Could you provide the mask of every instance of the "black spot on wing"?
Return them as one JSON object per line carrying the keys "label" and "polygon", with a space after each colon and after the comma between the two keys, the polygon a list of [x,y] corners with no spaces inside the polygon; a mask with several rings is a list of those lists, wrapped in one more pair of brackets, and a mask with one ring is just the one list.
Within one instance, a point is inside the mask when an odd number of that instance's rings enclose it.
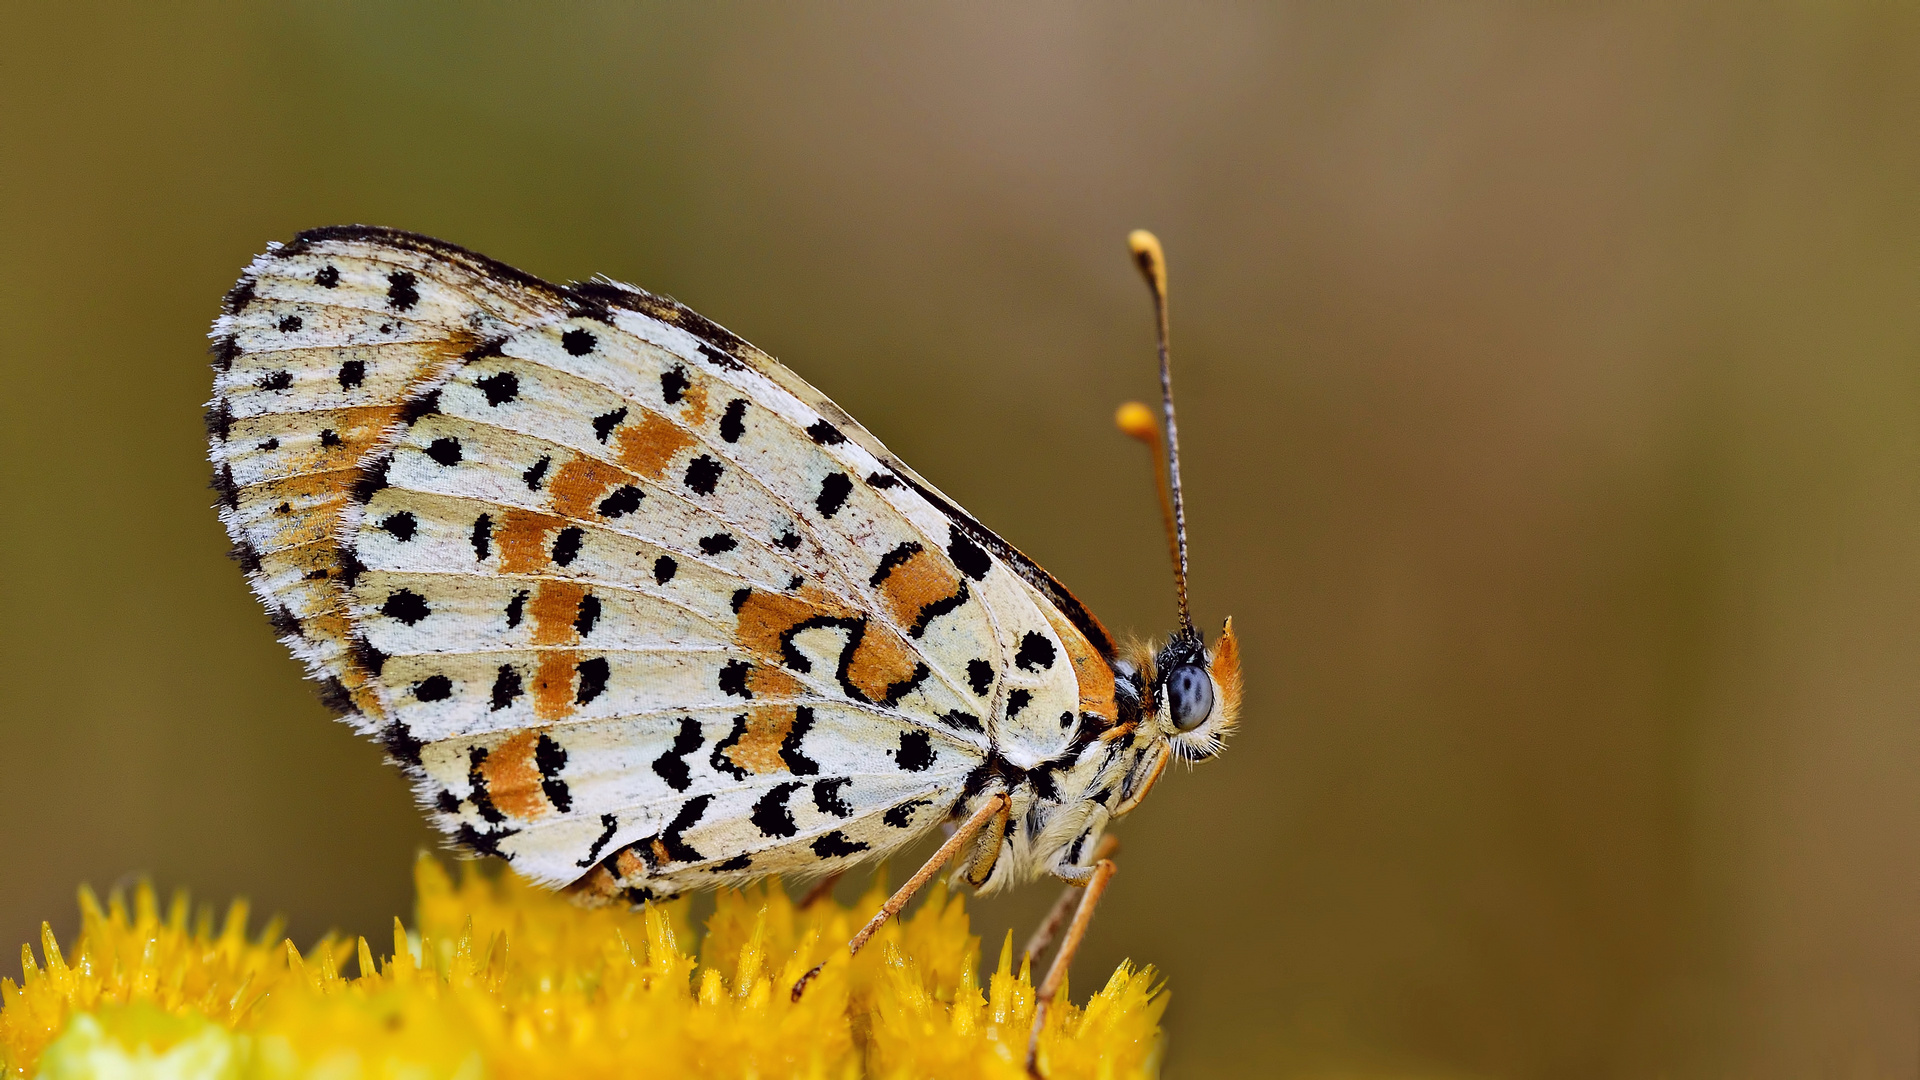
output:
{"label": "black spot on wing", "polygon": [[525,603],[529,598],[530,594],[528,590],[519,590],[511,598],[505,610],[507,628],[511,629],[517,627],[523,619]]}
{"label": "black spot on wing", "polygon": [[[734,356],[704,343],[698,346],[698,351],[707,359],[723,369],[736,370],[743,370],[744,366]],[[682,310],[683,314],[679,322],[682,327],[700,336],[712,337],[712,334],[703,334],[698,327],[702,324],[714,330],[720,329],[703,318],[696,315],[691,319],[684,317],[693,313]],[[731,339],[732,335],[720,330],[720,335]],[[745,344],[734,338],[736,346]]]}
{"label": "black spot on wing", "polygon": [[337,375],[338,382],[343,390],[353,389],[363,384],[365,380],[366,370],[365,360],[353,359],[342,362]]}
{"label": "black spot on wing", "polygon": [[545,476],[551,464],[551,456],[543,456],[522,472],[522,479],[529,491],[539,491]]}
{"label": "black spot on wing", "polygon": [[663,399],[668,404],[678,404],[690,384],[684,367],[678,365],[662,373],[660,380]]}
{"label": "black spot on wing", "polygon": [[378,527],[387,532],[400,542],[409,542],[417,532],[417,520],[411,512],[403,511],[391,515],[378,523]]}
{"label": "black spot on wing", "polygon": [[734,613],[738,614],[754,593],[750,587],[736,590],[730,598],[730,607]]}
{"label": "black spot on wing", "polygon": [[926,603],[916,615],[914,622],[908,629],[909,636],[916,639],[921,638],[932,621],[957,609],[969,599],[970,593],[965,580],[959,582],[955,592],[947,596]]}
{"label": "black spot on wing", "polygon": [[441,813],[452,814],[457,812],[461,801],[452,791],[442,789],[435,797],[435,806]]}
{"label": "black spot on wing", "polygon": [[711,795],[702,795],[691,799],[684,805],[673,821],[661,835],[660,839],[670,858],[676,861],[697,861],[705,857],[681,839],[683,832],[698,823],[711,801]]}
{"label": "black spot on wing", "polygon": [[718,677],[718,686],[726,695],[749,699],[753,696],[746,683],[747,677],[751,670],[751,665],[743,661],[733,660],[727,662],[722,668]]}
{"label": "black spot on wing", "polygon": [[824,419],[819,419],[805,430],[815,443],[822,445],[836,445],[845,442],[845,436],[833,425]]}
{"label": "black spot on wing", "polygon": [[823,481],[821,491],[815,501],[815,506],[822,517],[830,519],[836,515],[843,506],[852,489],[852,479],[844,472],[836,472],[828,475]]}
{"label": "black spot on wing", "polygon": [[576,526],[569,526],[559,531],[555,538],[551,551],[551,559],[557,566],[565,567],[571,564],[580,552],[584,535],[583,529]]}
{"label": "black spot on wing", "polygon": [[737,545],[735,538],[726,532],[721,532],[699,539],[698,544],[702,551],[709,555],[717,555],[734,549]]}
{"label": "black spot on wing", "polygon": [[663,585],[671,581],[677,572],[677,563],[670,556],[662,555],[655,560],[653,574],[657,584]]}
{"label": "black spot on wing", "polygon": [[578,674],[578,687],[574,704],[583,705],[590,703],[604,692],[610,677],[610,666],[608,660],[602,656],[581,661],[576,667]]}
{"label": "black spot on wing", "polygon": [[773,541],[775,545],[789,551],[797,549],[801,542],[801,537],[791,529],[784,532]]}
{"label": "black spot on wing", "polygon": [[299,637],[302,633],[300,621],[289,609],[283,606],[276,606],[269,611],[269,622],[278,637]]}
{"label": "black spot on wing", "polygon": [[727,753],[747,734],[748,714],[743,713],[735,717],[733,727],[726,738],[717,744],[709,758],[709,764],[715,771],[731,775],[734,779],[744,781],[748,776],[747,771],[733,762]]}
{"label": "black spot on wing", "polygon": [[395,721],[382,729],[380,739],[388,754],[395,760],[408,765],[417,766],[421,765],[421,752],[424,744],[402,723]]}
{"label": "black spot on wing", "polygon": [[496,679],[491,689],[490,700],[490,711],[497,711],[507,708],[524,693],[522,678],[511,665],[501,664],[497,671]]}
{"label": "black spot on wing", "polygon": [[935,755],[931,743],[930,735],[923,731],[902,731],[900,738],[900,745],[893,755],[897,765],[901,770],[909,772],[920,772],[929,769],[935,761]]}
{"label": "black spot on wing", "polygon": [[537,741],[535,748],[535,763],[542,777],[542,789],[549,802],[561,813],[570,812],[571,798],[568,786],[559,776],[568,759],[567,751],[548,735],[542,732]]}
{"label": "black spot on wing", "polygon": [[719,430],[723,440],[729,443],[737,443],[744,433],[744,417],[748,404],[746,400],[737,398],[730,400],[720,420]]}
{"label": "black spot on wing", "polygon": [[476,517],[471,532],[470,541],[475,554],[476,561],[483,561],[489,557],[492,522],[490,514],[482,513]]}
{"label": "black spot on wing", "polygon": [[411,425],[426,416],[440,413],[440,389],[435,389],[405,401],[398,414],[398,418],[403,424]]}
{"label": "black spot on wing", "polygon": [[905,829],[910,827],[915,810],[921,807],[933,805],[929,799],[912,799],[889,808],[883,816],[883,823],[894,828]]}
{"label": "black spot on wing", "polygon": [[463,460],[462,448],[458,439],[451,437],[442,437],[434,440],[425,450],[427,456],[443,467],[454,467]]}
{"label": "black spot on wing", "polygon": [[703,743],[702,731],[698,721],[691,717],[683,717],[680,722],[680,728],[670,749],[651,762],[653,771],[675,790],[684,792],[691,784],[690,769],[685,759],[687,755],[697,752]]}
{"label": "black spot on wing", "polygon": [[501,841],[516,834],[520,830],[509,828],[496,828],[483,831],[477,830],[469,823],[462,822],[454,837],[455,843],[478,855],[491,856],[504,856],[499,846]]}
{"label": "black spot on wing", "polygon": [[353,663],[363,672],[376,676],[380,674],[389,655],[370,644],[365,638],[356,636],[350,641],[349,652]]}
{"label": "black spot on wing", "polygon": [[715,865],[710,869],[714,872],[735,872],[750,869],[752,865],[752,857],[747,854],[740,854]]}
{"label": "black spot on wing", "polygon": [[333,429],[328,428],[320,430],[319,437],[322,448],[333,448],[343,445],[343,441]]}
{"label": "black spot on wing", "polygon": [[281,318],[277,324],[277,329],[283,333],[291,333],[299,331],[303,326],[303,319],[297,315],[288,315]]}
{"label": "black spot on wing", "polygon": [[1009,694],[1006,715],[1009,720],[1013,719],[1031,703],[1032,695],[1030,691],[1023,689],[1015,689]]}
{"label": "black spot on wing", "polygon": [[577,633],[583,638],[587,637],[592,631],[600,617],[602,608],[601,601],[595,596],[589,593],[582,596],[578,604],[573,626]]}
{"label": "black spot on wing", "polygon": [[387,304],[396,310],[405,311],[415,306],[419,299],[416,275],[408,271],[401,271],[388,274]]}
{"label": "black spot on wing", "polygon": [[851,778],[832,778],[813,782],[812,789],[814,804],[819,812],[844,819],[852,816],[854,810],[839,793],[839,789],[851,784]]}
{"label": "black spot on wing", "polygon": [[268,372],[257,384],[261,390],[276,391],[290,389],[293,383],[293,378],[290,371],[283,369]]}
{"label": "black spot on wing", "polygon": [[389,594],[380,609],[382,614],[402,622],[411,627],[431,615],[431,609],[424,598],[408,589],[402,588]]}
{"label": "black spot on wing", "polygon": [[750,819],[765,837],[784,838],[795,836],[797,829],[792,814],[786,803],[793,793],[806,785],[798,782],[784,782],[776,785],[755,802]]}
{"label": "black spot on wing", "polygon": [[356,712],[350,693],[339,678],[330,676],[321,682],[319,690],[319,699],[323,707],[343,716]]}
{"label": "black spot on wing", "polygon": [[538,738],[535,750],[535,764],[542,776],[547,777],[557,776],[568,762],[568,752],[547,734],[543,732]]}
{"label": "black spot on wing", "polygon": [[224,464],[214,472],[209,485],[218,493],[220,504],[232,509],[237,509],[239,502],[239,490],[230,464]]}
{"label": "black spot on wing", "polygon": [[487,748],[475,746],[469,749],[469,771],[468,776],[470,792],[468,797],[481,817],[489,823],[499,824],[505,820],[505,816],[492,802],[483,767],[489,755]]}
{"label": "black spot on wing", "polygon": [[1054,662],[1056,653],[1053,645],[1044,635],[1030,630],[1023,635],[1021,646],[1015,657],[1015,665],[1023,670],[1032,671],[1050,669]]}
{"label": "black spot on wing", "polygon": [[204,417],[207,431],[210,436],[220,441],[225,441],[230,434],[233,418],[229,401],[222,396],[217,403],[206,410]]}
{"label": "black spot on wing", "polygon": [[835,830],[816,839],[809,847],[821,858],[832,858],[848,856],[869,850],[869,845],[863,842],[849,840],[841,830]]}
{"label": "black spot on wing", "polygon": [[562,347],[568,354],[576,357],[585,355],[593,351],[597,344],[597,336],[586,329],[574,328],[564,333],[561,338]]}
{"label": "black spot on wing", "polygon": [[247,574],[257,573],[262,567],[260,556],[257,549],[249,542],[243,539],[234,543],[228,554],[240,567]]}
{"label": "black spot on wing", "polygon": [[918,663],[908,678],[889,684],[883,699],[885,704],[892,705],[919,686],[931,674],[926,664]]}
{"label": "black spot on wing", "polygon": [[984,728],[979,717],[962,710],[955,709],[941,715],[939,719],[950,727],[975,732],[983,732]]}
{"label": "black spot on wing", "polygon": [[228,315],[237,314],[252,302],[255,296],[255,284],[252,279],[243,278],[223,297],[223,306]]}
{"label": "black spot on wing", "polygon": [[626,407],[621,407],[596,417],[592,421],[597,440],[603,444],[607,442],[612,432],[629,415]]}
{"label": "black spot on wing", "polygon": [[880,586],[892,573],[897,568],[925,549],[916,541],[907,541],[900,544],[885,554],[879,562],[876,569],[869,579],[869,584],[874,587]]}
{"label": "black spot on wing", "polygon": [[632,485],[622,485],[611,493],[598,504],[597,511],[603,518],[616,519],[637,511],[645,494],[638,488]]}
{"label": "black spot on wing", "polygon": [[779,749],[779,755],[790,772],[795,776],[817,775],[820,770],[818,764],[803,754],[800,748],[801,741],[814,725],[815,717],[813,709],[806,706],[798,706],[794,720]]}
{"label": "black spot on wing", "polygon": [[240,354],[241,350],[237,343],[237,335],[229,334],[214,341],[209,347],[209,351],[213,358],[213,366],[216,370],[224,372],[230,370],[233,362]]}
{"label": "black spot on wing", "polygon": [[990,557],[963,532],[958,527],[950,526],[950,540],[947,550],[949,557],[958,568],[969,577],[977,581],[983,579],[991,567]]}
{"label": "black spot on wing", "polygon": [[315,275],[314,283],[321,287],[331,289],[337,287],[340,279],[340,274],[336,267],[330,264],[325,266]]}
{"label": "black spot on wing", "polygon": [[590,847],[585,857],[575,864],[583,868],[588,867],[598,860],[605,845],[611,841],[618,829],[618,817],[612,813],[601,814],[601,822],[603,830]]}
{"label": "black spot on wing", "polygon": [[490,407],[497,407],[512,402],[518,397],[520,388],[517,375],[511,371],[502,371],[490,376],[477,380],[474,385],[483,391]]}
{"label": "black spot on wing", "polygon": [[899,486],[900,482],[897,478],[890,474],[876,471],[866,478],[869,485],[877,489],[884,490]]}
{"label": "black spot on wing", "polygon": [[725,470],[721,463],[707,455],[702,455],[689,462],[684,478],[685,486],[696,493],[703,495],[712,495]]}
{"label": "black spot on wing", "polygon": [[370,464],[356,478],[352,487],[352,495],[355,500],[363,504],[369,501],[375,494],[389,486],[388,473],[392,462],[391,455],[387,455]]}
{"label": "black spot on wing", "polygon": [[976,696],[984,696],[991,690],[994,679],[994,673],[990,664],[984,659],[976,658],[968,661],[967,668],[967,676],[970,688]]}

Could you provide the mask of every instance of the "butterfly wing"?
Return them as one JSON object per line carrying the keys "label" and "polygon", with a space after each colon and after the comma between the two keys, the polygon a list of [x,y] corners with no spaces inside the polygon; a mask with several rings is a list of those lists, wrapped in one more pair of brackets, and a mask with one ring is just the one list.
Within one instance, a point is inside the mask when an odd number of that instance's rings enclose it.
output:
{"label": "butterfly wing", "polygon": [[408,767],[436,823],[471,849],[503,855],[530,878],[635,898],[773,873],[806,874],[893,849],[946,817],[1002,752],[1032,758],[1065,747],[1089,696],[1081,687],[1097,647],[1003,545],[901,466],[827,400],[763,354],[672,302],[608,283],[557,287],[424,236],[357,227],[309,232],[255,260],[217,323],[213,456],[226,524],[283,637],[327,688],[325,696]]}

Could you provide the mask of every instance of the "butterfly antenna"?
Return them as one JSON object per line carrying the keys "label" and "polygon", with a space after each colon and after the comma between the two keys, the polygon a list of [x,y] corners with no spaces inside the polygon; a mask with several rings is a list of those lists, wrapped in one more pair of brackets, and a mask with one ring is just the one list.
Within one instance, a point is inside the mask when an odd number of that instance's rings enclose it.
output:
{"label": "butterfly antenna", "polygon": [[1171,385],[1166,265],[1158,238],[1146,230],[1135,230],[1128,238],[1130,250],[1152,292],[1154,300],[1165,435],[1164,445],[1150,409],[1134,401],[1121,406],[1115,418],[1122,431],[1146,444],[1153,454],[1172,563],[1183,635],[1195,636],[1187,596],[1188,552],[1181,487],[1177,429]]}

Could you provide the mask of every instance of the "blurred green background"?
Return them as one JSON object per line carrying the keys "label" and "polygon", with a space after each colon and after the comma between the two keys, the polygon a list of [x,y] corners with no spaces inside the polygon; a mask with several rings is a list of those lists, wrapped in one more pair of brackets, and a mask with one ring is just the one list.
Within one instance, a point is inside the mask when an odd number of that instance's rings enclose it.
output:
{"label": "blurred green background", "polygon": [[[1145,456],[1110,427],[1115,403],[1154,392],[1146,295],[1123,253],[1128,228],[1154,227],[1170,252],[1198,614],[1236,617],[1248,660],[1248,714],[1229,753],[1165,783],[1123,830],[1122,871],[1077,971],[1081,994],[1125,955],[1162,966],[1172,982],[1170,1076],[1911,1077],[1920,1069],[1920,227],[1920,12],[1913,7],[1292,5],[1145,6],[60,5],[0,10],[0,767],[0,945],[76,926],[73,887],[143,873],[211,900],[246,893],[306,941],[330,926],[375,935],[409,905],[409,860],[428,837],[397,774],[318,706],[225,556],[203,465],[204,330],[250,255],[308,225],[365,221],[430,232],[555,279],[603,273],[673,295],[789,362],[925,474],[1074,587],[1114,628],[1163,633],[1173,611]],[[1055,893],[1043,885],[974,906],[983,934],[1029,925]]]}

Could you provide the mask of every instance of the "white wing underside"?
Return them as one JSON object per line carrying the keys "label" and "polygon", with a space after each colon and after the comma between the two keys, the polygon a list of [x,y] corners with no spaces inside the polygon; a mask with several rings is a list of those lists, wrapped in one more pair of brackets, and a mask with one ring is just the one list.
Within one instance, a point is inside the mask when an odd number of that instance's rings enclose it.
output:
{"label": "white wing underside", "polygon": [[949,504],[810,386],[743,342],[716,349],[713,327],[672,303],[609,284],[557,288],[425,238],[376,230],[340,230],[269,251],[253,263],[217,325],[213,458],[227,529],[285,640],[357,726],[380,737],[407,767],[436,824],[472,849],[505,855],[524,876],[558,886],[604,866],[623,886],[656,894],[774,874],[815,874],[896,849],[947,817],[990,754],[1026,766],[1063,751],[1083,698],[1074,670],[1087,641],[994,540],[957,523]]}

